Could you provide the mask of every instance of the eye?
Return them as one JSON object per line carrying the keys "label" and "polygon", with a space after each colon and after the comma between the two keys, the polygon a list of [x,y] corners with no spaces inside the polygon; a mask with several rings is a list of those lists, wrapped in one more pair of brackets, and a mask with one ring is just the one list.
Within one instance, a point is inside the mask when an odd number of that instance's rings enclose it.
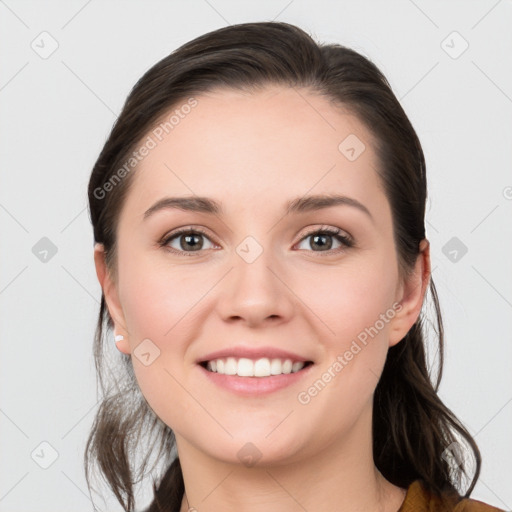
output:
{"label": "eye", "polygon": [[[216,247],[205,232],[199,228],[187,227],[168,234],[159,242],[161,246],[176,254],[181,255],[193,256],[193,253],[198,253],[205,249],[211,249]],[[354,246],[354,241],[347,233],[338,228],[323,227],[305,235],[299,243],[299,245],[304,243],[311,238],[310,247],[315,252],[320,252],[330,254],[335,253]],[[205,247],[204,240],[207,240],[210,245]],[[333,238],[335,243],[340,245],[333,248]],[[315,247],[320,250],[314,250]]]}
{"label": "eye", "polygon": [[[323,227],[310,233],[303,237],[300,243],[304,243],[311,239],[309,243],[310,248],[319,248],[319,250],[313,249],[313,252],[322,252],[331,254],[354,246],[354,241],[347,233],[337,228]],[[333,248],[333,240],[339,244],[338,248]]]}
{"label": "eye", "polygon": [[[160,243],[160,245],[179,255],[187,255],[192,256],[192,254],[186,254],[189,253],[199,252],[203,249],[210,249],[215,247],[205,232],[198,228],[194,228],[188,227],[169,234],[164,237]],[[211,247],[204,247],[204,242],[205,238],[211,245]]]}

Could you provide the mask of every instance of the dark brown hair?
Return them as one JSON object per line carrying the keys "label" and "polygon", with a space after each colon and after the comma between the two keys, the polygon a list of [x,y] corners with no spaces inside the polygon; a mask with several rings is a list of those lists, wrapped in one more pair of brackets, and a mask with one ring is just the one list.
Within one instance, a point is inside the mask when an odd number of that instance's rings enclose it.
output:
{"label": "dark brown hair", "polygon": [[[121,180],[113,181],[136,147],[163,115],[195,95],[220,88],[253,90],[270,85],[309,89],[352,113],[372,132],[379,163],[378,172],[391,207],[395,242],[400,268],[405,274],[417,261],[420,241],[425,238],[425,207],[427,190],[424,155],[417,135],[385,77],[370,60],[353,50],[337,44],[318,44],[306,33],[291,24],[272,22],[232,25],[201,36],[180,47],[148,70],[132,89],[92,171],[88,192],[95,242],[104,244],[109,268],[115,275],[117,221],[135,171],[125,172]],[[434,380],[427,363],[425,327],[428,320],[424,306],[418,320],[401,342],[389,349],[383,372],[374,394],[373,427],[373,453],[376,466],[391,483],[406,488],[419,478],[432,493],[462,492],[462,479],[471,480],[465,496],[469,497],[479,476],[481,461],[477,446],[469,433],[437,395],[443,367],[443,327],[436,289],[431,279],[429,287],[433,309],[435,342],[438,349],[438,372]],[[160,420],[148,406],[137,385],[129,356],[120,355],[110,364],[104,347],[104,335],[113,325],[102,295],[94,348],[95,360],[103,397],[86,447],[85,462],[88,486],[94,461],[125,510],[133,511],[135,506],[134,484],[146,473],[150,460],[165,463],[157,485],[153,484],[155,496],[149,512],[178,510],[185,490],[172,430]],[[472,479],[464,462],[453,464],[449,456],[461,442],[473,457],[475,467]],[[147,442],[138,464],[132,459],[144,438]]]}

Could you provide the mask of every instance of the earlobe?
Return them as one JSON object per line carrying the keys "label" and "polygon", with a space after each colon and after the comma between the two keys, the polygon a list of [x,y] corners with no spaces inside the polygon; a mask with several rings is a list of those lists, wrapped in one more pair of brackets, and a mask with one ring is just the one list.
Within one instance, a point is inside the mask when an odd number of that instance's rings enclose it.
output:
{"label": "earlobe", "polygon": [[128,341],[125,337],[125,336],[119,334],[115,334],[114,339],[114,341],[118,350],[123,353],[128,355],[131,353]]}
{"label": "earlobe", "polygon": [[130,354],[130,348],[125,324],[123,311],[120,303],[116,286],[106,265],[105,252],[103,244],[95,244],[94,251],[94,259],[97,277],[101,287],[110,316],[114,324],[114,341],[119,351],[126,354]]}
{"label": "earlobe", "polygon": [[401,306],[390,326],[390,331],[389,346],[395,345],[403,339],[419,317],[427,289],[430,279],[431,270],[430,261],[430,244],[426,238],[420,242],[419,249],[419,253],[414,267],[411,272],[405,279],[400,291],[400,295],[397,299]]}

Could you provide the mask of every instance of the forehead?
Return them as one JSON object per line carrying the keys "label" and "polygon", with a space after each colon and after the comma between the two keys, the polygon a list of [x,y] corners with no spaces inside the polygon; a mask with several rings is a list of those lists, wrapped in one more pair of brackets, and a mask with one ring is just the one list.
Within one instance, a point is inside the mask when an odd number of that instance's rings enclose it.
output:
{"label": "forehead", "polygon": [[128,195],[145,204],[166,194],[198,195],[216,198],[225,203],[238,199],[243,202],[248,197],[261,197],[270,203],[311,193],[342,193],[355,196],[362,202],[367,201],[376,202],[375,194],[382,196],[381,184],[376,171],[378,164],[374,151],[373,136],[355,115],[312,90],[273,86],[252,92],[227,89],[221,89],[194,96],[195,106],[184,108],[190,101],[185,100],[165,113],[143,139],[143,143],[152,140],[150,151],[137,165],[132,186],[138,193]]}

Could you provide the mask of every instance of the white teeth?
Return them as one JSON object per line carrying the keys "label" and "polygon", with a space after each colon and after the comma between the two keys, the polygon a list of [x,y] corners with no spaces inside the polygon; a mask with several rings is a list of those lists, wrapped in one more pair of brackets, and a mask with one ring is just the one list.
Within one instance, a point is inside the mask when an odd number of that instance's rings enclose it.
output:
{"label": "white teeth", "polygon": [[292,366],[291,372],[294,373],[298,371],[304,367],[304,363],[300,362],[294,362]]}
{"label": "white teeth", "polygon": [[270,366],[271,375],[278,375],[282,373],[282,364],[280,359],[272,359]]}
{"label": "white teeth", "polygon": [[228,357],[226,361],[224,367],[224,373],[227,375],[236,375],[237,373],[237,362],[235,358],[231,357]]}
{"label": "white teeth", "polygon": [[228,375],[237,375],[243,377],[264,377],[283,374],[296,373],[305,366],[305,362],[293,362],[289,359],[282,360],[278,359],[261,358],[255,361],[247,358],[241,358],[237,359],[233,357],[229,357],[226,359],[219,359],[208,361],[207,366],[208,370],[216,373]]}
{"label": "white teeth", "polygon": [[254,362],[254,376],[259,377],[263,377],[270,376],[271,374],[271,364],[268,358],[263,358]]}
{"label": "white teeth", "polygon": [[253,362],[249,359],[244,358],[240,358],[238,361],[238,366],[236,370],[236,374],[243,377],[249,377],[254,375],[254,366]]}

